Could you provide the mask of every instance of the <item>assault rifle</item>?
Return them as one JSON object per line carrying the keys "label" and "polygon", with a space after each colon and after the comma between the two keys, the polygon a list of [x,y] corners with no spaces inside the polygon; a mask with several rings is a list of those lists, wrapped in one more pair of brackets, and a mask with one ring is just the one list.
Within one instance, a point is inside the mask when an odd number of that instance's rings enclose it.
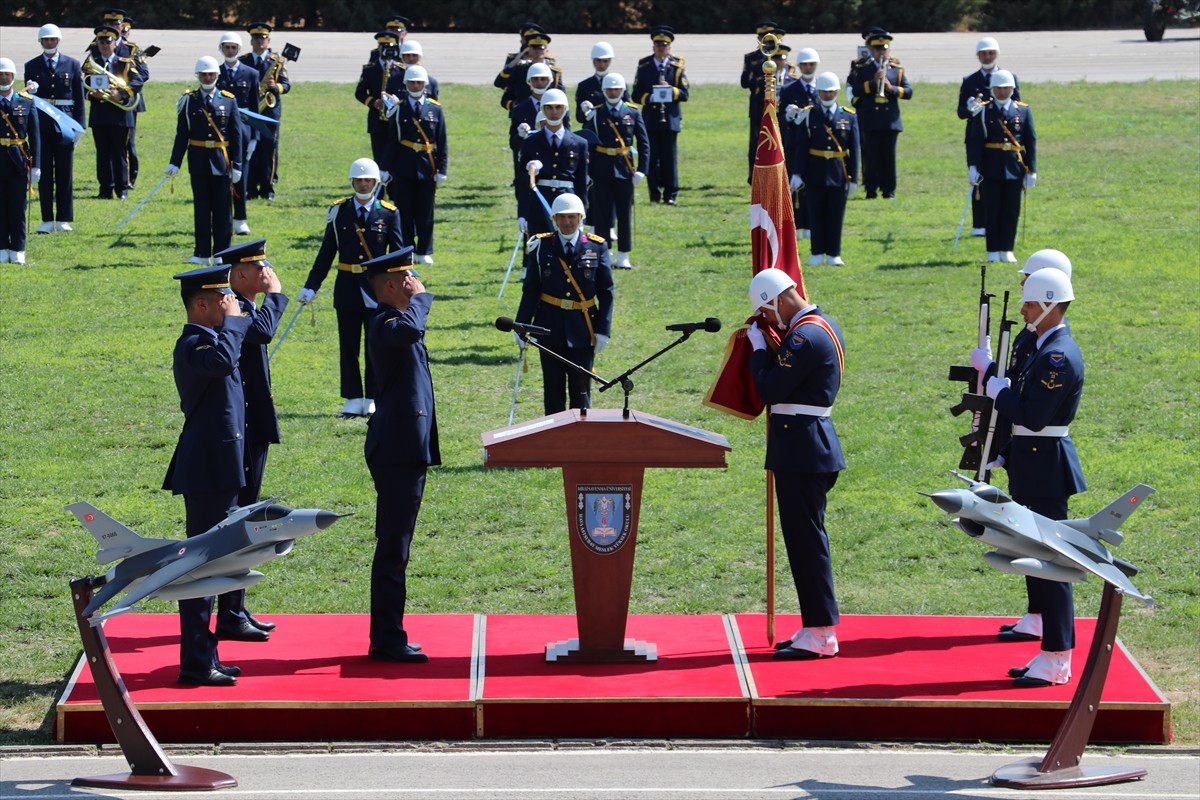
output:
{"label": "assault rifle", "polygon": [[[960,403],[951,409],[952,414],[957,415],[968,409],[974,413],[972,430],[959,438],[964,450],[958,469],[974,471],[977,481],[988,482],[988,471],[984,468],[995,458],[1000,440],[996,435],[998,413],[994,407],[994,401],[987,397],[983,388],[987,378],[972,367],[967,367],[971,373],[969,384],[979,390],[965,392]],[[1006,290],[1003,300],[998,357],[995,362],[997,377],[1004,377],[1011,353],[1011,331],[1014,323],[1006,317],[1010,295]],[[960,380],[964,377],[961,372],[953,372],[964,368],[956,367],[952,369],[952,377],[957,375]]]}
{"label": "assault rifle", "polygon": [[[986,409],[977,408],[978,398],[988,399],[984,396],[984,378],[970,365],[956,365],[950,367],[948,379],[955,382],[965,382],[967,386],[961,402],[950,409],[952,416],[958,416],[968,410],[974,411],[971,430],[973,437],[980,427],[981,415]],[[986,291],[986,263],[981,268],[981,286],[979,298],[978,330],[977,347],[987,348],[990,331],[990,301],[995,295]],[[964,442],[965,451],[958,469],[966,471],[974,471],[980,465],[978,447],[973,448]]]}

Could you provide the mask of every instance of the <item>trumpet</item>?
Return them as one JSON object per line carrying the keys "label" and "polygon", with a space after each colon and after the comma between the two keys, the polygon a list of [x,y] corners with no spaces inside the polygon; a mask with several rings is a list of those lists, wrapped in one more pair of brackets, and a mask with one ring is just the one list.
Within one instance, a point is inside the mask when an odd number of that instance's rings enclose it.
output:
{"label": "trumpet", "polygon": [[880,66],[881,76],[879,80],[876,98],[876,102],[886,102],[886,97],[885,88],[888,60],[887,62],[886,56]]}
{"label": "trumpet", "polygon": [[259,93],[259,112],[261,113],[268,109],[272,109],[276,107],[278,100],[276,93],[265,86],[268,81],[278,81],[285,60],[281,55],[273,53],[270,57],[271,65],[260,84]]}
{"label": "trumpet", "polygon": [[126,81],[108,70],[99,63],[95,61],[94,57],[89,56],[84,62],[82,69],[83,73],[88,76],[107,76],[107,89],[116,89],[128,96],[128,100],[124,102],[114,99],[110,93],[103,89],[93,89],[98,98],[115,106],[124,111],[132,111],[138,106],[138,96]]}

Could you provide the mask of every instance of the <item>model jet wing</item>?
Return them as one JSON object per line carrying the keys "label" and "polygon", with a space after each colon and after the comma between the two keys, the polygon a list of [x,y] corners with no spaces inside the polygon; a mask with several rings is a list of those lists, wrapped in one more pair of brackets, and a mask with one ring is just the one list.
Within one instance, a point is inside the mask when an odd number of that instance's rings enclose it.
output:
{"label": "model jet wing", "polygon": [[[202,554],[185,553],[181,557],[150,574],[127,593],[125,597],[111,609],[95,619],[97,623],[109,617],[132,610],[133,606],[170,584],[181,579],[205,562]],[[94,613],[106,599],[102,594],[96,596],[86,609],[84,613]]]}
{"label": "model jet wing", "polygon": [[1137,598],[1147,605],[1154,605],[1151,597],[1142,593],[1134,586],[1129,578],[1112,564],[1095,560],[1057,534],[1048,535],[1043,532],[1040,538],[1042,544],[1068,559],[1081,568],[1095,575],[1102,580],[1111,584],[1122,593]]}

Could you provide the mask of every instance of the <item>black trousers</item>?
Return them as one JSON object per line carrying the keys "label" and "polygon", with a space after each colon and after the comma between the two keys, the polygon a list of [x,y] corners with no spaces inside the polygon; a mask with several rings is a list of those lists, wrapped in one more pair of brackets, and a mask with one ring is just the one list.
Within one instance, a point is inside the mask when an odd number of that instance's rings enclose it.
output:
{"label": "black trousers", "polygon": [[678,131],[649,131],[648,136],[650,143],[650,155],[647,176],[647,181],[651,202],[674,200],[680,190],[677,165],[677,145]]}
{"label": "black trousers", "polygon": [[[0,167],[0,207],[0,250],[26,251],[26,208],[28,187],[27,180],[27,172],[7,163]],[[2,156],[7,160],[8,154],[3,152]]]}
{"label": "black trousers", "polygon": [[138,117],[138,113],[134,112],[134,124],[129,130],[129,137],[127,142],[126,155],[129,171],[129,179],[128,184],[129,188],[133,188],[138,177],[140,164],[136,146],[136,129]]}
{"label": "black trousers", "polygon": [[402,649],[408,644],[408,636],[403,624],[407,593],[406,572],[412,541],[426,481],[427,465],[368,465],[377,493],[375,526],[376,544],[371,570],[370,619],[370,647]]}
{"label": "black trousers", "polygon": [[414,245],[414,255],[431,255],[434,251],[433,237],[436,184],[435,180],[424,180],[393,176],[389,186],[389,195],[400,213],[402,237],[406,245]]}
{"label": "black trousers", "polygon": [[[1075,635],[1073,593],[1072,584],[1026,576],[1029,612],[1042,614],[1043,630],[1041,650],[1055,652],[1071,650],[1075,647]],[[1029,497],[1018,497],[1014,495],[1013,500],[1034,512],[1053,520],[1068,520],[1068,498],[1062,497],[1043,498]]]}
{"label": "black trousers", "polygon": [[[571,408],[590,408],[590,377],[539,351],[543,382],[544,413],[548,415]],[[588,370],[592,369],[594,358],[594,347],[573,348],[547,347]],[[564,398],[564,388],[568,394]]]}
{"label": "black trousers", "polygon": [[[178,601],[180,620],[180,670],[184,671],[205,673],[219,663],[216,637],[209,628],[213,605],[213,596]],[[225,518],[229,509],[237,503],[237,489],[223,491],[191,493],[184,495],[186,515],[185,532],[189,538],[205,532]]]}
{"label": "black trousers", "polygon": [[108,198],[128,192],[129,184],[128,142],[132,128],[116,125],[99,125],[91,128],[97,152],[97,179],[100,189],[99,195],[103,198]]}
{"label": "black trousers", "polygon": [[838,473],[811,473],[774,471],[776,494],[782,531],[790,566],[798,596],[803,627],[819,627],[837,625],[840,617],[834,590],[832,565],[828,539],[824,525],[827,495],[837,481]]}
{"label": "black trousers", "polygon": [[845,186],[834,186],[807,184],[804,189],[808,210],[808,221],[810,229],[811,253],[817,255],[840,256],[842,232],[847,199]]}
{"label": "black trousers", "polygon": [[984,209],[984,226],[986,230],[986,247],[988,252],[1002,252],[1014,250],[1019,221],[1023,187],[1022,180],[985,180],[980,185]]}
{"label": "black trousers", "polygon": [[[377,310],[361,307],[348,308],[336,307],[338,329],[340,380],[341,396],[346,399],[374,398],[374,380],[373,367],[369,351],[365,345],[367,337],[367,324]],[[364,356],[364,372],[360,377],[359,360],[360,345]]]}
{"label": "black trousers", "polygon": [[[261,487],[270,443],[253,443],[247,442],[244,455],[244,468],[246,484],[238,493],[237,506],[247,506],[259,501],[261,493]],[[246,617],[245,588],[217,595],[218,616],[217,621],[218,626],[231,626],[237,624]]]}
{"label": "black trousers", "polygon": [[40,158],[42,173],[38,186],[41,216],[43,222],[53,221],[74,222],[73,201],[73,164],[75,143],[64,141],[53,124],[47,120],[40,128]]}
{"label": "black trousers", "polygon": [[795,221],[795,225],[798,230],[811,228],[809,221],[806,192],[806,188],[802,188],[791,193]]}
{"label": "black trousers", "polygon": [[971,193],[971,218],[972,228],[986,228],[986,219],[981,189],[978,187]]}
{"label": "black trousers", "polygon": [[272,136],[260,136],[256,148],[248,166],[247,191],[246,199],[267,198],[271,196],[276,178],[279,131],[277,127]]}
{"label": "black trousers", "polygon": [[206,159],[201,169],[192,169],[193,164],[189,163],[189,173],[193,196],[194,226],[194,256],[208,258],[230,246],[232,234],[230,179],[225,175],[213,175]]}
{"label": "black trousers", "polygon": [[240,162],[242,168],[240,180],[237,184],[232,209],[232,218],[244,221],[248,219],[246,203],[248,189],[250,181],[250,160],[248,156],[253,143],[256,152],[258,144],[257,139],[251,136],[249,126],[244,126],[242,132],[243,144]]}
{"label": "black trousers", "polygon": [[875,194],[878,189],[885,196],[894,195],[897,183],[896,170],[896,148],[899,131],[874,131],[860,130],[860,136],[863,165],[863,182],[867,195]]}
{"label": "black trousers", "polygon": [[593,203],[590,214],[597,235],[604,237],[611,247],[610,232],[615,219],[617,231],[617,252],[629,253],[632,249],[633,233],[632,216],[634,197],[633,181],[626,179],[607,178],[595,181],[592,185]]}

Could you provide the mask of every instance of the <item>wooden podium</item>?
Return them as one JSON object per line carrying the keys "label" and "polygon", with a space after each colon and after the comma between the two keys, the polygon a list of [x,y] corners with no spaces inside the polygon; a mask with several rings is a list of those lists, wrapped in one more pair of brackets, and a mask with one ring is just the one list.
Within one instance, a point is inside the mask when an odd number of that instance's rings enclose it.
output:
{"label": "wooden podium", "polygon": [[625,638],[644,470],[648,467],[688,468],[701,467],[726,467],[725,455],[731,448],[724,436],[633,410],[627,417],[617,409],[570,410],[482,434],[485,467],[562,467],[563,475],[579,639],[547,644],[547,661],[603,663],[657,661],[656,645]]}

